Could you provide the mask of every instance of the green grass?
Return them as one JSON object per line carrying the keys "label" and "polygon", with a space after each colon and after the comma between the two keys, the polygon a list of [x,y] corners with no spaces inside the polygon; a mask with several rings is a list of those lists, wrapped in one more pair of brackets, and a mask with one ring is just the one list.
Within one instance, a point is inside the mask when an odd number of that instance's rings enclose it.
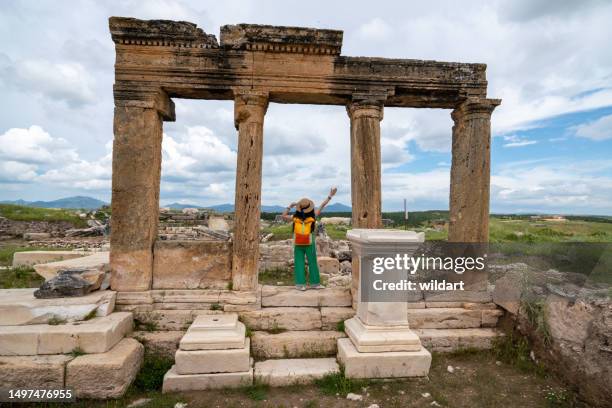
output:
{"label": "green grass", "polygon": [[259,273],[259,283],[266,285],[277,285],[278,282],[281,282],[285,285],[292,285],[294,280],[293,275],[293,271],[290,269],[276,268],[263,271]]}
{"label": "green grass", "polygon": [[75,211],[64,209],[52,209],[32,207],[8,204],[0,204],[0,215],[8,219],[16,221],[40,221],[57,222],[64,221],[72,223],[76,227],[87,227],[86,221],[81,219]]}
{"label": "green grass", "polygon": [[133,387],[140,391],[152,391],[161,390],[163,382],[163,378],[167,371],[171,368],[174,363],[171,358],[157,354],[151,353],[146,353],[144,359],[142,366],[134,381]]}
{"label": "green grass", "polygon": [[0,270],[0,289],[21,288],[37,288],[44,282],[44,278],[43,278],[35,272],[33,268],[29,267],[19,267],[15,268],[12,268]]}
{"label": "green grass", "polygon": [[366,381],[347,378],[344,374],[344,370],[342,368],[340,372],[328,374],[321,378],[316,380],[315,383],[323,394],[333,396],[337,394],[344,397],[349,393],[358,391],[363,386],[367,383]]}
{"label": "green grass", "polygon": [[495,357],[501,361],[514,367],[526,373],[534,374],[541,377],[547,376],[547,372],[544,366],[533,361],[530,357],[531,348],[527,339],[522,336],[516,336],[512,333],[499,337],[494,340],[492,352]]}
{"label": "green grass", "polygon": [[12,264],[13,256],[15,252],[38,251],[56,251],[67,250],[67,248],[36,247],[30,246],[6,245],[8,246],[0,246],[0,266],[8,266]]}
{"label": "green grass", "polygon": [[[263,231],[265,234],[272,233],[274,234],[271,240],[273,241],[291,239],[292,237],[292,223],[284,223],[282,224],[274,224],[267,227]],[[326,224],[325,226],[327,234],[334,240],[346,239],[346,231],[351,227],[343,225],[336,225]]]}
{"label": "green grass", "polygon": [[249,398],[254,401],[262,401],[266,399],[270,389],[269,385],[261,383],[255,382],[253,385],[248,386],[243,389],[244,394]]}
{"label": "green grass", "polygon": [[79,347],[75,347],[70,353],[71,356],[76,358],[77,357],[87,354]]}

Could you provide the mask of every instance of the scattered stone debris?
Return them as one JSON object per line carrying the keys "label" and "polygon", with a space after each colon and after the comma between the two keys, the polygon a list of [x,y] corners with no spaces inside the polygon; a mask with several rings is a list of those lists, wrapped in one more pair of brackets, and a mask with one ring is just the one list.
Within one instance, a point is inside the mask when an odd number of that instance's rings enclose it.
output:
{"label": "scattered stone debris", "polygon": [[361,401],[363,400],[363,396],[358,394],[350,393],[348,393],[346,397],[346,399],[353,401]]}
{"label": "scattered stone debris", "polygon": [[149,402],[153,400],[150,398],[140,398],[130,403],[126,408],[135,408],[143,406],[149,403]]}
{"label": "scattered stone debris", "polygon": [[431,394],[427,392],[426,393],[422,393],[421,396],[424,398],[430,398],[431,396]]}
{"label": "scattered stone debris", "polygon": [[447,368],[447,370],[449,373],[453,373],[455,370],[453,366],[449,365]]}
{"label": "scattered stone debris", "polygon": [[369,408],[379,408],[379,405],[377,404],[372,404],[367,407]]}
{"label": "scattered stone debris", "polygon": [[64,297],[74,297],[83,296],[91,292],[100,288],[105,276],[104,272],[97,269],[75,269],[60,270],[58,275],[42,284],[39,289],[34,292],[34,296],[40,299]]}

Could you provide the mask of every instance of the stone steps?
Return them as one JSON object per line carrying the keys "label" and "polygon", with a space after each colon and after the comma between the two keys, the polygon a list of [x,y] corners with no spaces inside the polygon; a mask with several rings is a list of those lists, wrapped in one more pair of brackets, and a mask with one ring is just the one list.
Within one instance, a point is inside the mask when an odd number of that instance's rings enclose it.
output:
{"label": "stone steps", "polygon": [[491,349],[496,338],[504,334],[498,330],[493,328],[469,328],[465,329],[415,329],[414,331],[419,337],[423,346],[431,351],[438,352],[450,352],[465,349]]}
{"label": "stone steps", "polygon": [[140,343],[133,339],[123,339],[111,349],[105,353],[84,355],[76,357],[69,355],[19,356],[0,356],[0,384],[7,389],[59,389],[72,388],[78,398],[94,398],[98,399],[117,398],[123,395],[134,379],[142,363],[144,348]]}
{"label": "stone steps", "polygon": [[102,317],[98,317],[80,322],[53,325],[45,324],[14,326],[0,326],[0,355],[7,356],[17,356],[63,354],[67,354],[77,350],[87,354],[107,352],[129,333],[131,332],[133,324],[132,314],[127,312],[118,312]]}
{"label": "stone steps", "polygon": [[254,374],[254,381],[272,386],[288,386],[298,384],[305,384],[310,383],[317,379],[323,378],[326,375],[340,372],[339,366],[335,358],[304,358],[302,359],[288,359],[268,360],[255,363]]}
{"label": "stone steps", "polygon": [[253,356],[257,359],[301,358],[324,357],[336,356],[337,351],[337,339],[347,337],[345,333],[333,330],[327,330],[321,331],[317,330],[315,331],[290,331],[274,334],[263,331],[256,331],[251,334],[251,348]]}
{"label": "stone steps", "polygon": [[349,288],[339,287],[332,287],[318,290],[312,289],[304,291],[300,291],[291,286],[279,286],[263,285],[261,292],[261,303],[262,307],[321,307],[325,306],[330,307],[348,307],[352,305],[352,299]]}
{"label": "stone steps", "polygon": [[503,314],[503,311],[496,309],[483,309],[447,308],[444,307],[440,308],[430,308],[408,309],[408,318],[409,324],[412,329],[458,329],[488,327],[494,327],[497,323],[498,318]]}

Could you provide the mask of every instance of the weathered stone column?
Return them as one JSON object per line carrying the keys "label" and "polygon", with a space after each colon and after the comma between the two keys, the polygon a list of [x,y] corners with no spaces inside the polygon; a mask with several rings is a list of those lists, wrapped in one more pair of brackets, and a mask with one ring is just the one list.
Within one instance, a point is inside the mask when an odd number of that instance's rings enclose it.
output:
{"label": "weathered stone column", "polygon": [[[111,279],[111,289],[118,291],[139,291],[151,289],[153,262],[153,246],[157,236],[161,163],[162,120],[174,120],[174,104],[162,90],[146,92],[127,92],[115,89],[114,138],[113,149],[112,182],[111,250],[110,255]],[[124,96],[132,98],[127,101]]]}
{"label": "weathered stone column", "polygon": [[238,132],[238,149],[235,200],[235,219],[232,262],[232,272],[233,290],[256,290],[258,279],[259,245],[259,236],[262,172],[263,140],[263,123],[268,104],[267,94],[250,91],[237,91],[235,97],[235,125]]}
{"label": "weathered stone column", "polygon": [[383,117],[383,107],[382,102],[351,102],[347,107],[347,112],[350,118],[351,168],[352,228],[382,228],[381,199],[381,161],[380,122]]}
{"label": "weathered stone column", "polygon": [[[357,99],[347,105],[347,112],[350,119],[351,173],[352,228],[382,228],[381,165],[380,122],[383,118],[383,98],[376,99]],[[356,309],[359,284],[359,258],[353,255],[352,261],[353,267],[351,291],[353,298],[353,307]]]}
{"label": "weathered stone column", "polygon": [[452,160],[450,186],[450,217],[448,241],[453,242],[488,242],[489,226],[490,166],[491,113],[501,101],[497,99],[487,99],[469,98],[454,109],[451,116],[454,122],[452,137]]}

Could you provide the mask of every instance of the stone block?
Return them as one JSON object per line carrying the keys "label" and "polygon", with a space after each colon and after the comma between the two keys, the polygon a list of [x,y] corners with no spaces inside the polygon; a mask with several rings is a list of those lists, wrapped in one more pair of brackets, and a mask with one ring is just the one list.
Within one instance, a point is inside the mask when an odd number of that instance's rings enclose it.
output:
{"label": "stone block", "polygon": [[460,302],[483,303],[490,303],[492,300],[492,293],[485,290],[465,290],[463,291],[430,291],[424,292],[424,297],[426,302]]}
{"label": "stone block", "polygon": [[15,252],[13,256],[12,267],[29,266],[33,266],[33,265],[59,261],[83,257],[91,254],[89,252],[81,251],[26,251],[22,252]]}
{"label": "stone block", "polygon": [[176,372],[176,368],[174,365],[164,376],[162,391],[164,393],[173,392],[196,391],[212,389],[237,388],[249,386],[253,383],[253,370],[252,368],[245,372],[231,373],[201,374],[180,375]]}
{"label": "stone block", "polygon": [[145,353],[158,355],[174,359],[175,354],[178,349],[181,338],[185,335],[185,331],[155,331],[151,332],[147,331],[135,331],[130,336],[143,344],[145,348]]}
{"label": "stone block", "polygon": [[132,331],[132,313],[119,312],[103,317],[96,318],[82,322],[53,325],[43,325],[5,326],[0,331],[0,355],[11,355],[62,354],[69,353],[78,348],[86,353],[103,353],[109,350],[127,334]]}
{"label": "stone block", "polygon": [[221,290],[215,289],[171,289],[169,290],[154,290],[150,291],[154,303],[219,303],[220,299]]}
{"label": "stone block", "polygon": [[407,309],[422,309],[426,308],[426,303],[424,302],[407,302]]}
{"label": "stone block", "polygon": [[0,357],[0,381],[1,387],[6,389],[25,388],[29,389],[33,388],[56,389],[64,388],[65,364],[73,358],[71,356],[59,355],[52,356],[22,356]]}
{"label": "stone block", "polygon": [[419,351],[405,352],[359,353],[349,338],[338,339],[338,360],[344,367],[345,376],[349,378],[381,378],[416,377],[427,376],[431,365],[431,354],[423,347]]}
{"label": "stone block", "polygon": [[165,241],[157,240],[154,247],[153,282],[153,289],[226,289],[231,277],[231,244],[227,242],[209,241]]}
{"label": "stone block", "polygon": [[47,239],[51,237],[51,233],[37,232],[29,232],[23,234],[23,239],[29,241],[44,239]]}
{"label": "stone block", "polygon": [[289,331],[276,334],[273,334],[262,331],[254,331],[251,336],[251,340],[253,356],[260,359],[281,358],[302,358],[331,356],[336,354],[337,350],[337,339],[347,337],[344,333],[333,330],[327,331]]}
{"label": "stone block", "polygon": [[414,329],[419,328],[476,328],[481,326],[482,318],[482,311],[478,310],[468,310],[461,308],[428,308],[424,309],[408,309],[408,319],[410,327]]}
{"label": "stone block", "polygon": [[134,311],[134,318],[137,322],[137,324],[150,324],[154,326],[156,330],[168,330],[172,331],[181,330],[186,330],[197,316],[203,314],[220,314],[224,312],[220,311],[204,310],[199,310],[164,310],[142,311],[138,310]]}
{"label": "stone block", "polygon": [[66,387],[74,389],[77,398],[105,399],[110,398],[119,398],[124,394],[136,376],[142,364],[144,352],[144,347],[135,339],[125,338],[110,350],[104,353],[79,356],[67,364],[66,371]]}
{"label": "stone block", "polygon": [[481,310],[482,314],[482,321],[481,326],[484,327],[496,327],[499,319],[503,314],[503,311],[499,309],[494,309],[496,310]]}
{"label": "stone block", "polygon": [[117,292],[116,303],[118,305],[131,305],[152,304],[153,302],[152,291],[139,291],[135,292]]}
{"label": "stone block", "polygon": [[351,307],[322,307],[321,310],[322,326],[322,330],[338,330],[338,322],[343,322],[348,319],[352,318],[355,314],[355,310]]}
{"label": "stone block", "polygon": [[425,302],[425,307],[428,308],[462,308],[464,302],[450,302],[440,301],[438,302]]}
{"label": "stone block", "polygon": [[266,285],[262,286],[261,303],[263,307],[316,307],[327,306],[342,307],[351,306],[352,300],[349,289],[342,287],[332,287],[324,289],[315,290],[299,291],[292,286],[275,286]]}
{"label": "stone block", "polygon": [[176,353],[175,360],[175,372],[180,375],[189,374],[203,374],[214,373],[237,372],[244,372],[250,370],[250,339],[245,339],[243,348],[231,348],[220,350],[212,349],[187,351],[179,349]]}
{"label": "stone block", "polygon": [[0,290],[0,326],[15,325],[45,324],[52,319],[70,322],[83,320],[93,314],[100,317],[112,313],[115,304],[116,294],[111,291],[96,291],[82,297],[46,299],[38,299],[33,296],[34,289],[10,289]]}
{"label": "stone block", "polygon": [[238,322],[232,327],[221,329],[205,329],[194,326],[196,322],[194,322],[179,343],[179,348],[186,351],[197,350],[235,349],[240,349],[244,348],[245,342],[245,337],[246,329],[244,323]]}
{"label": "stone block", "polygon": [[322,256],[317,258],[320,273],[332,275],[337,275],[340,270],[340,264],[337,258],[327,257]]}
{"label": "stone block", "polygon": [[346,321],[344,325],[346,333],[353,343],[356,349],[360,352],[378,352],[401,351],[417,351],[421,349],[421,343],[417,335],[406,326],[371,326],[363,324],[359,318],[355,317]]}
{"label": "stone block", "polygon": [[306,307],[270,307],[255,311],[239,312],[240,319],[252,330],[273,330],[277,329],[292,330],[317,330],[322,328],[321,313],[318,308]]}
{"label": "stone block", "polygon": [[95,252],[90,255],[82,257],[71,259],[48,263],[34,265],[35,271],[46,280],[48,280],[56,276],[60,270],[73,269],[97,269],[104,272],[109,272],[109,252],[103,251],[99,252]]}
{"label": "stone block", "polygon": [[526,286],[526,276],[520,271],[511,271],[495,282],[495,287],[492,294],[492,301],[512,314],[517,315],[520,309],[522,293]]}
{"label": "stone block", "polygon": [[472,328],[468,329],[414,329],[419,337],[424,347],[433,352],[450,352],[465,349],[491,349],[493,345],[493,341],[502,334],[494,329],[488,328]]}
{"label": "stone block", "polygon": [[256,382],[267,384],[271,386],[285,386],[310,383],[327,375],[339,372],[339,366],[335,358],[308,358],[306,359],[291,359],[269,360],[255,363],[255,370],[254,377]]}

